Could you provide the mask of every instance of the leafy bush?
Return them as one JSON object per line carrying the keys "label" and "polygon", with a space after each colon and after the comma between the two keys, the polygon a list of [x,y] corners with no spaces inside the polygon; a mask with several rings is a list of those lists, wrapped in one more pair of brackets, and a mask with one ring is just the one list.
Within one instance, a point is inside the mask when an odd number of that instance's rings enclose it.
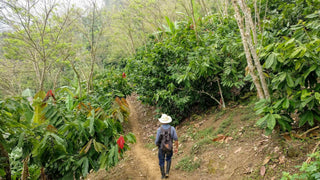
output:
{"label": "leafy bush", "polygon": [[[128,60],[126,68],[130,75],[129,79],[135,85],[136,91],[140,96],[140,99],[145,103],[157,106],[159,111],[169,114],[173,116],[173,124],[179,123],[179,120],[190,115],[193,110],[203,110],[210,106],[220,104],[221,95],[227,100],[240,95],[232,90],[238,90],[245,86],[244,78],[245,62],[244,56],[240,54],[239,49],[243,49],[239,35],[236,30],[237,25],[234,19],[225,18],[223,21],[215,15],[200,19],[197,34],[196,34],[190,22],[183,22],[173,23],[167,19],[169,27],[167,31],[160,32],[156,35],[152,36],[146,45],[137,50],[137,54],[132,58]],[[222,95],[220,92],[219,86],[221,86]],[[212,19],[214,22],[210,23]]]}
{"label": "leafy bush", "polygon": [[[298,124],[300,128],[305,125],[312,126],[316,124],[315,120],[320,121],[320,113],[318,109],[320,102],[320,92],[319,94],[320,85],[318,81],[320,77],[320,64],[319,60],[320,52],[319,48],[320,42],[320,24],[319,11],[320,5],[319,1],[308,1],[295,0],[287,2],[282,2],[278,1],[279,8],[271,12],[270,19],[270,24],[267,24],[267,29],[265,33],[269,38],[265,39],[261,57],[264,62],[264,66],[270,78],[273,95],[272,99],[259,101],[256,106],[258,114],[262,114],[264,116],[256,123],[270,133],[278,124],[283,131],[290,130],[293,122],[290,115],[295,113],[299,115],[299,120]],[[288,16],[292,17],[292,13],[297,14],[297,18],[288,18]],[[287,24],[279,23],[285,19]]]}
{"label": "leafy bush", "polygon": [[[21,170],[28,166],[31,177],[37,178],[39,176],[40,168],[45,170],[45,174],[51,179],[69,179],[85,177],[91,169],[96,170],[101,168],[105,169],[115,165],[125,150],[129,149],[129,143],[135,143],[135,136],[131,133],[123,135],[122,122],[127,121],[129,114],[129,108],[124,96],[130,94],[130,88],[122,74],[115,75],[111,72],[107,75],[101,75],[95,80],[102,83],[95,85],[95,91],[80,98],[76,96],[72,87],[63,87],[56,90],[55,95],[51,90],[46,94],[43,92],[38,92],[35,97],[31,106],[25,98],[9,99],[5,101],[1,101],[0,106],[1,125],[0,130],[1,134],[0,141],[1,145],[5,145],[11,158],[12,173],[12,178],[19,178],[23,173]],[[5,176],[5,172],[1,171],[1,176]],[[16,156],[18,150],[20,150],[19,156]],[[107,88],[103,82],[107,82]],[[1,163],[1,170],[4,164]],[[26,163],[21,163],[23,159]]]}
{"label": "leafy bush", "polygon": [[291,175],[287,172],[283,172],[283,177],[280,179],[283,180],[296,180],[294,179],[301,180],[313,180],[320,179],[320,153],[319,151],[309,155],[309,157],[315,159],[309,163],[305,162],[300,167],[300,173],[296,173]]}

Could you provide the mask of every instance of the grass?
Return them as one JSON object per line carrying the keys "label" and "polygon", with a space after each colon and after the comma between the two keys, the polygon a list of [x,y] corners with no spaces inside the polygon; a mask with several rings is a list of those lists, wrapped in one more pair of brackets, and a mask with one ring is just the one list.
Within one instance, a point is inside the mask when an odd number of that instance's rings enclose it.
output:
{"label": "grass", "polygon": [[147,149],[152,150],[157,147],[156,146],[154,143],[155,141],[155,136],[151,136],[148,138],[150,138],[148,142],[150,143],[146,143],[145,146]]}
{"label": "grass", "polygon": [[145,147],[150,150],[152,150],[157,147],[154,143],[147,143],[146,145],[145,143]]}
{"label": "grass", "polygon": [[201,153],[205,148],[206,150],[206,146],[211,144],[213,143],[212,139],[214,138],[206,137],[205,138],[199,141],[192,146],[191,151],[192,154],[196,154]]}
{"label": "grass", "polygon": [[201,159],[197,159],[192,156],[187,156],[183,158],[177,163],[178,164],[174,167],[177,169],[184,170],[182,171],[192,172],[198,168],[199,168],[201,163]]}
{"label": "grass", "polygon": [[236,114],[234,113],[232,113],[229,117],[222,122],[219,127],[215,133],[215,135],[222,134],[223,134],[227,131],[224,131],[232,124],[234,115]]}
{"label": "grass", "polygon": [[241,115],[240,120],[243,121],[254,120],[258,117],[253,109],[254,109],[254,104],[253,104],[249,106],[248,106],[245,108],[241,109],[242,111],[241,110]]}
{"label": "grass", "polygon": [[218,112],[215,118],[216,120],[220,119],[223,115],[225,115],[227,111],[226,110],[222,110]]}

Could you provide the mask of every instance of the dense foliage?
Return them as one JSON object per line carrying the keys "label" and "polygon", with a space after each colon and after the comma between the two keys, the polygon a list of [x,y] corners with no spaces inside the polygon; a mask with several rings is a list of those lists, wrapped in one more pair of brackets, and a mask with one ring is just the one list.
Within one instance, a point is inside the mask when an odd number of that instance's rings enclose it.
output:
{"label": "dense foliage", "polygon": [[[190,22],[176,22],[174,23],[167,19],[168,25],[167,29],[151,36],[149,41],[145,47],[140,48],[134,58],[128,60],[127,68],[129,74],[129,78],[134,84],[141,100],[146,103],[157,106],[159,111],[167,113],[175,117],[173,123],[177,123],[183,118],[188,116],[192,112],[194,107],[204,108],[214,105],[222,105],[221,98],[222,96],[228,99],[236,99],[240,94],[240,90],[245,84],[245,61],[244,57],[239,50],[242,48],[240,37],[237,32],[235,19],[230,18],[226,18],[222,21],[215,15],[200,19],[197,34],[193,26]],[[219,86],[221,86],[222,92],[221,97]]]}
{"label": "dense foliage", "polygon": [[[25,167],[29,167],[31,176],[36,179],[40,176],[40,170],[44,170],[41,175],[45,175],[52,179],[66,179],[84,177],[91,169],[96,170],[101,168],[105,169],[116,164],[123,152],[129,148],[128,143],[135,143],[135,137],[130,133],[123,136],[122,122],[127,121],[129,113],[129,107],[123,95],[131,92],[125,79],[121,73],[116,74],[110,73],[101,73],[101,79],[97,78],[96,83],[96,92],[78,99],[75,88],[69,87],[58,88],[54,94],[51,90],[46,94],[43,92],[38,92],[33,99],[32,104],[24,98],[10,99],[1,102],[1,133],[5,136],[0,143],[5,145],[7,151],[10,155],[13,179],[19,178],[23,175]],[[120,83],[123,89],[112,89],[116,86],[107,86],[103,82],[109,82]],[[121,144],[117,144],[117,139],[122,139]],[[1,171],[1,176],[5,175],[5,171]],[[21,164],[22,160],[27,163]]]}
{"label": "dense foliage", "polygon": [[[26,178],[29,172],[31,180],[45,175],[53,179],[78,179],[92,169],[107,168],[116,164],[122,154],[135,139],[132,134],[123,134],[122,125],[127,119],[129,115],[128,105],[125,99],[134,89],[138,94],[141,101],[157,107],[158,112],[170,114],[173,118],[175,124],[199,110],[214,106],[222,108],[231,101],[239,100],[245,93],[256,90],[248,71],[246,59],[241,38],[251,38],[240,36],[238,24],[233,15],[233,7],[209,1],[166,1],[169,5],[155,1],[117,1],[114,9],[99,9],[93,2],[87,12],[74,8],[66,8],[62,11],[56,11],[58,4],[46,4],[37,11],[38,1],[9,1],[1,2],[1,8],[8,8],[9,15],[1,14],[0,20],[13,28],[1,34],[0,48],[1,98],[19,94],[27,87],[39,92],[31,96],[30,91],[21,97],[2,99],[0,103],[0,176],[9,179]],[[256,123],[269,134],[279,127],[281,131],[289,131],[293,128],[315,126],[320,120],[320,60],[320,0],[261,0],[256,10],[253,1],[246,1],[251,10],[258,36],[255,46],[266,77],[271,98],[263,99],[256,103],[256,113],[262,116]],[[306,173],[300,177],[307,178],[319,175],[313,171],[318,162],[318,154],[315,154],[316,162],[309,165],[304,165]],[[168,13],[167,17],[164,10],[173,11],[185,9],[185,13]],[[112,60],[118,67],[112,68],[107,60]],[[31,7],[25,8],[24,2],[32,3]],[[42,89],[53,89],[46,94]],[[159,11],[158,15],[151,13],[155,10]],[[300,176],[286,174],[291,178]],[[210,7],[218,12],[210,12]],[[96,73],[106,68],[106,72]],[[112,1],[105,0],[106,5]]]}
{"label": "dense foliage", "polygon": [[291,174],[287,172],[283,172],[283,178],[282,176],[281,180],[299,180],[303,179],[308,180],[315,180],[320,178],[320,152],[318,151],[308,156],[314,160],[310,162],[311,163],[305,162],[299,167],[300,172],[299,173]]}
{"label": "dense foliage", "polygon": [[266,24],[266,30],[264,34],[267,38],[264,39],[264,47],[261,51],[261,59],[265,62],[264,66],[270,78],[270,86],[273,91],[273,97],[269,100],[263,100],[257,104],[257,113],[265,116],[256,123],[260,126],[266,128],[268,134],[274,129],[276,125],[280,125],[282,131],[291,130],[293,121],[291,115],[295,114],[299,115],[299,120],[296,124],[300,127],[305,125],[312,126],[316,124],[315,120],[320,121],[320,113],[318,107],[320,104],[319,84],[320,70],[320,63],[319,59],[320,51],[319,47],[320,43],[320,16],[319,12],[320,5],[320,1],[306,1],[296,0],[298,1],[278,2],[278,8],[273,10],[269,16],[271,21]]}

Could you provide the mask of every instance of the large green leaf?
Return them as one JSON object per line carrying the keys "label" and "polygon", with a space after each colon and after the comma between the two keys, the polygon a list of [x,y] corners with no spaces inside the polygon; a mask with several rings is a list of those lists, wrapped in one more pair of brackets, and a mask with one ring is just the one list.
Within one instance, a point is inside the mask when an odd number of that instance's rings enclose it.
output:
{"label": "large green leaf", "polygon": [[295,83],[294,83],[293,79],[289,73],[287,73],[286,76],[287,85],[292,88],[293,87],[295,87]]}
{"label": "large green leaf", "polygon": [[307,111],[303,113],[300,117],[299,123],[299,127],[302,127],[307,121],[312,127],[314,123],[313,120],[313,115],[312,111]]}
{"label": "large green leaf", "polygon": [[303,100],[300,105],[301,108],[303,108],[315,98],[314,96],[310,96],[312,97],[308,97],[308,98]]}
{"label": "large green leaf", "polygon": [[267,127],[271,130],[273,130],[276,124],[276,120],[273,114],[270,114],[268,119],[267,120]]}
{"label": "large green leaf", "polygon": [[319,65],[313,64],[303,75],[304,79],[306,79],[310,73],[316,70],[318,66]]}
{"label": "large green leaf", "polygon": [[268,114],[258,120],[256,123],[257,126],[264,128],[265,122],[270,118],[270,114]]}
{"label": "large green leaf", "polygon": [[86,156],[82,158],[83,163],[82,166],[82,174],[84,177],[88,174],[89,170],[89,161],[87,157]]}
{"label": "large green leaf", "polygon": [[277,58],[277,57],[276,53],[272,52],[268,57],[266,60],[265,64],[265,68],[270,68],[275,62],[276,64]]}
{"label": "large green leaf", "polygon": [[282,106],[284,109],[288,109],[290,105],[289,99],[288,98],[284,98],[286,99],[284,100]]}

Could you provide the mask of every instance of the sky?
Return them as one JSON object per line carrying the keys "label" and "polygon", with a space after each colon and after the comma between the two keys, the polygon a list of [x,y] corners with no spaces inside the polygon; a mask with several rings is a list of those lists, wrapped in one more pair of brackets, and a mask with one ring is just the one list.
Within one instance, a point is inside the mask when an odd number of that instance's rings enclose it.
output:
{"label": "sky", "polygon": [[[84,9],[89,8],[92,1],[95,1],[98,6],[99,7],[100,7],[104,6],[105,0],[43,0],[39,0],[38,6],[42,8],[47,3],[57,2],[59,4],[63,4],[68,5],[66,4],[70,1],[70,4],[74,4],[75,6],[76,7]],[[2,13],[6,14],[10,13],[6,10],[6,8],[1,8],[2,7],[4,7],[5,2],[7,2],[7,0],[0,0],[0,1],[0,17]],[[0,32],[7,31],[5,30],[10,30],[10,27],[0,22]],[[18,0],[18,2],[16,3],[26,4],[27,0]],[[36,7],[35,9],[37,9]]]}

